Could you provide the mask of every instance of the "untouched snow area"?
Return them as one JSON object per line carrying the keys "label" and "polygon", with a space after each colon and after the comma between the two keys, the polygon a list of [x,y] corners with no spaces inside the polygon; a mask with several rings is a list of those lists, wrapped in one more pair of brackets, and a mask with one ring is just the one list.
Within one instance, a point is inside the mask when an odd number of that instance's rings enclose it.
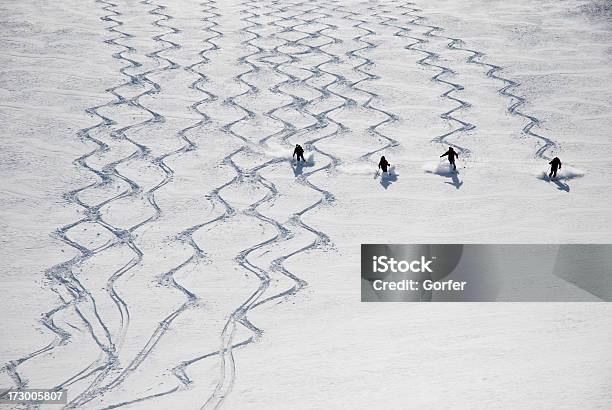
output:
{"label": "untouched snow area", "polygon": [[[399,408],[610,408],[612,404],[612,305],[604,303],[384,304],[360,303],[360,243],[609,243],[612,239],[612,161],[612,4],[606,1],[502,1],[442,0],[414,3],[399,1],[228,1],[43,0],[35,2],[2,2],[0,79],[2,264],[0,274],[3,331],[0,340],[0,387],[69,389],[69,407],[98,408]],[[457,175],[438,157],[451,145],[459,152]],[[542,176],[554,155],[564,163],[556,183]],[[304,145],[308,163],[297,165],[289,160],[295,143]],[[375,172],[381,154],[394,166],[389,176]]]}

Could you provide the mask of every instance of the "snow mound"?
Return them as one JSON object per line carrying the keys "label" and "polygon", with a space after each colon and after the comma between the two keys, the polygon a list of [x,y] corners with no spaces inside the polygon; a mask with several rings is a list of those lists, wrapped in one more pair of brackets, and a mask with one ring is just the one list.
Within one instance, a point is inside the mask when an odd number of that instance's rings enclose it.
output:
{"label": "snow mound", "polygon": [[[394,165],[390,165],[392,166],[389,166],[388,171],[386,174],[389,176],[395,176],[397,175],[395,166]],[[383,177],[385,174],[386,173],[383,173]]]}
{"label": "snow mound", "polygon": [[385,173],[380,170],[377,171],[377,174],[380,174],[382,180],[394,181],[397,180],[398,173],[397,175],[396,171],[395,166],[389,166],[388,170],[389,171]]}
{"label": "snow mound", "polygon": [[315,162],[315,154],[313,153],[308,154],[310,155],[305,156],[306,162],[306,166],[314,166]]}
{"label": "snow mound", "polygon": [[443,176],[450,176],[454,174],[454,172],[449,162],[428,162],[423,166],[423,170],[425,173],[429,173],[438,175]]}
{"label": "snow mound", "polygon": [[[570,180],[583,177],[586,173],[584,171],[574,167],[568,166],[563,166],[557,173],[556,180]],[[537,174],[538,178],[542,180],[549,180],[548,175],[550,171],[542,171],[540,168]]]}
{"label": "snow mound", "polygon": [[[293,155],[293,148],[286,148],[279,146],[274,146],[272,147],[266,146],[264,147],[254,148],[254,151],[262,155],[273,158],[288,161],[292,161],[296,159]],[[313,166],[315,162],[315,153],[311,152],[305,156],[307,166]]]}
{"label": "snow mound", "polygon": [[[273,158],[289,162],[295,163],[296,160],[294,156],[292,151],[284,150],[267,150],[263,152],[266,155]],[[311,167],[315,165],[315,153],[310,153],[305,156],[306,162],[304,163],[300,161],[303,165],[307,167]]]}

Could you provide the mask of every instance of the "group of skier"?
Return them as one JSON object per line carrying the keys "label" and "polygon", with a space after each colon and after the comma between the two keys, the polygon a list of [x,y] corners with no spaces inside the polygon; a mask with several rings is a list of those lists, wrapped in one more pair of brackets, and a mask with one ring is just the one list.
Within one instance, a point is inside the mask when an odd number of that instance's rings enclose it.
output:
{"label": "group of skier", "polygon": [[[439,157],[441,158],[447,156],[450,166],[452,166],[453,170],[456,171],[456,165],[455,161],[459,156],[457,152],[450,146],[447,151]],[[561,169],[562,164],[559,158],[555,157],[549,164],[552,167],[548,176],[550,180],[556,178],[558,169]],[[304,154],[304,150],[300,144],[296,144],[293,154],[294,159],[297,155],[297,160],[299,163],[300,159],[305,162]],[[379,162],[378,167],[382,172],[387,173],[391,164],[386,160],[385,156],[382,156]]]}
{"label": "group of skier", "polygon": [[[453,168],[454,171],[456,171],[456,166],[455,159],[459,157],[457,153],[452,147],[448,147],[450,148],[445,153],[440,156],[441,158],[445,156],[447,156],[450,164]],[[382,156],[378,165],[378,169],[381,169],[384,173],[388,172],[388,167],[389,169],[390,164],[386,159],[384,156]]]}

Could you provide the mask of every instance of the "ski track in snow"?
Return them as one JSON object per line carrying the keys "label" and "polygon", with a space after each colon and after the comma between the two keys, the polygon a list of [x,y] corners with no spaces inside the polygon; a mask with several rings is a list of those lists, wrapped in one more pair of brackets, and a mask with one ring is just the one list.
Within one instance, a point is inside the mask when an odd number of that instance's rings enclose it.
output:
{"label": "ski track in snow", "polygon": [[[58,229],[56,236],[82,254],[47,271],[48,280],[53,284],[52,289],[64,303],[43,315],[42,323],[59,337],[51,344],[25,357],[11,362],[7,367],[20,389],[27,388],[27,382],[20,377],[16,370],[18,365],[40,354],[47,352],[60,345],[68,343],[71,334],[53,324],[53,316],[60,311],[72,305],[107,359],[107,363],[94,368],[92,372],[102,370],[112,362],[114,355],[114,348],[108,328],[104,325],[95,308],[95,301],[89,292],[81,284],[72,272],[72,268],[83,262],[93,255],[118,244],[127,244],[136,254],[135,258],[112,276],[116,278],[140,262],[143,254],[134,244],[130,234],[107,223],[101,218],[99,211],[101,207],[119,199],[136,194],[140,190],[138,184],[122,175],[116,170],[116,166],[139,156],[146,152],[146,148],[133,144],[140,149],[128,157],[110,163],[101,170],[95,169],[87,164],[88,158],[108,152],[110,148],[107,144],[91,135],[92,131],[107,130],[116,122],[98,113],[99,109],[121,104],[138,104],[137,98],[155,92],[155,89],[146,91],[129,101],[123,98],[116,90],[131,83],[140,83],[140,79],[126,72],[127,68],[137,68],[140,64],[124,56],[123,52],[135,51],[132,47],[122,45],[116,41],[132,36],[117,29],[124,23],[114,18],[122,14],[112,9],[117,4],[99,0],[104,5],[103,9],[110,13],[100,19],[116,23],[107,30],[120,36],[106,41],[110,45],[126,48],[112,56],[130,64],[119,71],[131,80],[107,90],[117,99],[85,110],[90,114],[99,117],[102,121],[94,126],[83,129],[78,134],[79,138],[97,145],[96,149],[77,158],[74,163],[99,177],[99,181],[72,191],[65,195],[66,199],[84,208],[86,213],[85,218]],[[73,241],[67,236],[67,232],[72,228],[88,221],[94,221],[113,233],[118,240],[96,249],[91,250]],[[79,194],[88,189],[94,189],[111,183],[114,179],[124,180],[131,188],[94,206],[90,206],[79,200]],[[79,305],[84,298],[93,305],[96,318],[104,329],[108,345],[103,344],[94,333],[92,325],[82,312]],[[114,291],[112,277],[109,283],[113,298],[121,313],[122,322],[130,320],[127,306]],[[67,301],[54,285],[63,285],[73,300]],[[131,126],[115,131],[114,137],[127,139],[124,133]],[[63,383],[59,386],[69,385],[78,375]],[[80,373],[90,374],[89,366]]]}
{"label": "ski track in snow", "polygon": [[[416,63],[423,66],[436,68],[440,71],[431,78],[433,82],[452,87],[440,96],[458,104],[460,104],[454,108],[441,114],[439,117],[447,121],[457,123],[461,126],[436,137],[431,141],[433,142],[453,147],[457,151],[465,156],[469,156],[471,150],[454,142],[449,141],[449,137],[459,137],[466,132],[473,130],[477,126],[453,116],[455,112],[471,107],[470,103],[452,95],[451,94],[464,89],[463,85],[449,81],[447,77],[456,73],[451,68],[433,63],[439,59],[440,55],[425,48],[429,40],[411,34],[412,30],[409,28],[389,24],[388,21],[397,20],[392,18],[382,24],[395,27],[401,30],[394,35],[403,36],[416,41],[413,43],[404,47],[405,49],[426,54],[427,55]],[[422,35],[425,37],[436,37],[433,33],[441,28],[420,23],[418,22],[426,18],[422,16],[413,14],[422,10],[408,6],[413,3],[408,3],[400,8],[408,8],[411,10],[401,14],[413,17],[410,24],[416,27],[423,27],[429,29]]]}
{"label": "ski track in snow", "polygon": [[[156,344],[166,331],[171,322],[182,312],[191,306],[196,301],[196,296],[176,282],[173,277],[174,273],[185,265],[200,258],[202,254],[198,246],[191,242],[194,249],[193,256],[178,266],[162,275],[161,283],[167,286],[176,288],[185,295],[187,301],[161,321],[158,326],[145,345],[122,371],[116,377],[111,375],[111,382],[106,381],[112,369],[110,363],[96,378],[88,389],[73,399],[67,407],[78,407],[111,390],[117,386],[144,361]],[[164,71],[178,69],[177,63],[159,54],[163,52],[180,48],[180,45],[164,38],[164,36],[178,33],[179,29],[161,23],[173,19],[170,15],[164,13],[165,7],[148,0],[144,0],[142,4],[155,7],[147,12],[160,18],[151,23],[164,32],[152,37],[154,41],[160,44],[161,48],[146,56],[166,65],[142,73],[137,77],[154,87],[156,93],[161,92],[161,86],[146,77],[148,75]],[[147,200],[155,210],[155,215],[135,225],[130,229],[130,233],[142,226],[159,218],[162,212],[155,200],[154,193],[172,180],[173,170],[165,164],[164,160],[171,156],[181,154],[195,149],[195,144],[186,137],[185,133],[195,126],[190,126],[180,131],[178,135],[184,144],[181,148],[154,158],[150,158],[151,162],[164,172],[164,179],[145,193]],[[136,104],[151,114],[153,118],[148,123],[165,121],[163,116],[144,107],[136,100]],[[138,145],[146,156],[150,157],[148,148]]]}
{"label": "ski track in snow", "polygon": [[[235,360],[233,354],[233,348],[250,344],[262,335],[263,331],[250,322],[247,316],[249,311],[265,303],[297,293],[307,283],[283,267],[283,261],[297,254],[328,245],[329,239],[324,233],[305,224],[301,219],[302,215],[319,206],[332,201],[333,196],[328,192],[307,181],[308,176],[328,168],[328,165],[306,174],[298,180],[322,194],[322,199],[296,213],[289,221],[289,225],[300,228],[316,235],[316,239],[306,246],[275,259],[267,269],[256,265],[249,260],[249,255],[259,249],[277,244],[293,237],[294,233],[279,221],[265,216],[256,209],[264,203],[272,203],[279,194],[274,184],[261,176],[260,171],[266,167],[284,161],[280,159],[273,159],[256,166],[249,170],[244,170],[235,164],[231,157],[241,152],[251,149],[251,141],[233,130],[232,126],[245,119],[254,118],[255,114],[236,102],[237,97],[258,93],[257,88],[242,78],[247,75],[262,70],[252,59],[262,62],[265,57],[265,49],[252,42],[262,37],[253,30],[261,25],[251,19],[261,16],[271,16],[275,11],[259,14],[255,12],[258,7],[251,2],[245,2],[249,16],[242,20],[252,24],[242,30],[253,36],[243,43],[257,50],[239,60],[243,63],[250,65],[251,69],[239,75],[237,79],[249,88],[246,92],[229,100],[234,105],[246,112],[246,116],[225,127],[228,132],[248,143],[227,157],[226,161],[238,175],[233,181],[240,181],[247,178],[257,182],[269,190],[268,194],[258,201],[251,204],[243,213],[273,226],[277,232],[275,236],[242,250],[235,258],[236,263],[259,278],[260,285],[230,316],[221,335],[222,344],[220,350],[197,359],[219,354],[221,359],[221,374],[214,391],[202,408],[218,408],[231,391],[235,377]],[[303,112],[307,112],[304,106],[308,104],[297,97],[281,91],[282,85],[292,83],[296,79],[279,69],[282,63],[267,62],[275,72],[288,78],[269,89],[273,92],[292,96],[292,102],[274,109],[263,114],[267,117],[283,123],[283,129],[262,138],[257,145],[265,147],[266,141],[279,136],[283,142],[300,131],[295,126],[274,115],[275,111],[292,106]],[[264,299],[263,297],[270,284],[272,275],[275,271],[294,281],[295,285],[288,289]],[[238,323],[253,333],[253,337],[235,344],[233,340]],[[304,144],[333,160],[333,156],[316,149],[314,140]],[[293,62],[294,57],[280,51],[280,45],[272,49],[273,56],[281,54],[290,57]],[[317,117],[317,124],[312,127],[324,126]],[[289,20],[285,16],[276,21]],[[271,3],[276,6],[278,0]],[[292,6],[306,4],[302,2]],[[276,11],[286,11],[281,8]],[[285,45],[290,42],[285,40]]]}
{"label": "ski track in snow", "polygon": [[[224,214],[211,220],[191,226],[178,234],[175,239],[188,244],[194,249],[194,253],[180,264],[164,274],[162,278],[162,282],[172,282],[173,286],[178,287],[187,295],[188,299],[181,307],[170,314],[161,322],[155,332],[150,338],[144,349],[139,352],[138,356],[129,366],[130,370],[134,370],[146,357],[153,349],[175,318],[198,301],[196,296],[175,282],[173,276],[176,272],[192,264],[196,264],[206,258],[205,252],[196,242],[193,237],[194,233],[203,228],[225,220],[234,214],[234,210],[218,195],[218,191],[228,185],[226,184],[216,189],[208,196],[216,200],[224,206],[225,210]],[[210,118],[200,107],[217,100],[218,96],[203,88],[209,78],[198,70],[197,67],[210,61],[206,54],[220,48],[213,40],[223,37],[223,33],[214,29],[218,24],[213,19],[220,16],[217,12],[216,1],[210,0],[202,3],[204,13],[209,15],[201,20],[207,25],[202,30],[213,35],[204,41],[208,47],[201,50],[198,54],[202,60],[183,68],[187,71],[198,77],[189,87],[205,94],[207,98],[197,101],[189,108],[202,116],[201,120],[179,131],[178,136],[187,144],[180,149],[165,155],[164,158],[168,156],[191,151],[198,148],[196,144],[187,138],[185,134],[189,131],[197,128],[209,122]],[[105,407],[107,409],[115,408],[164,396],[178,391],[181,387],[188,386],[191,382],[185,373],[184,368],[191,363],[185,362],[173,368],[172,372],[182,384],[169,390]],[[207,356],[214,356],[217,352]]]}
{"label": "ski track in snow", "polygon": [[[196,146],[183,134],[197,125],[183,129],[178,136],[186,143],[183,147],[155,158],[151,157],[149,148],[130,138],[127,134],[129,130],[164,121],[164,117],[139,103],[141,97],[159,93],[162,87],[147,77],[154,73],[178,68],[177,64],[158,54],[165,51],[180,48],[180,45],[164,39],[165,35],[178,33],[178,29],[160,24],[169,21],[172,17],[163,13],[165,7],[148,1],[141,1],[145,5],[154,7],[147,12],[160,18],[152,24],[161,29],[170,31],[153,37],[162,47],[146,57],[165,62],[163,66],[136,75],[128,73],[129,69],[139,68],[141,64],[123,55],[126,52],[136,52],[135,48],[121,44],[119,40],[132,37],[132,35],[116,29],[124,24],[119,19],[122,14],[115,9],[118,5],[104,0],[97,0],[109,14],[100,19],[116,24],[106,29],[120,36],[104,42],[126,49],[112,55],[117,59],[130,63],[119,71],[130,80],[107,90],[117,99],[105,104],[87,109],[87,113],[101,118],[102,122],[78,132],[81,139],[95,143],[98,148],[78,158],[75,163],[98,176],[100,181],[72,191],[65,196],[67,200],[85,208],[85,218],[58,229],[57,237],[81,252],[79,256],[52,268],[47,274],[52,282],[62,284],[72,297],[72,301],[66,301],[59,291],[53,288],[63,302],[60,306],[43,315],[42,323],[59,337],[50,345],[8,364],[7,369],[20,389],[27,388],[27,382],[20,377],[16,369],[19,364],[69,341],[70,333],[53,325],[53,315],[72,305],[87,327],[102,351],[102,357],[55,388],[65,388],[75,382],[97,373],[94,380],[86,390],[68,403],[67,408],[77,407],[108,391],[117,385],[143,361],[167,328],[170,322],[195,300],[195,296],[171,278],[174,272],[201,255],[199,248],[192,241],[195,251],[194,256],[183,264],[165,274],[163,278],[173,287],[185,294],[188,301],[161,322],[147,344],[121,373],[107,385],[99,386],[114,368],[117,358],[117,346],[121,344],[129,323],[128,305],[119,295],[114,286],[116,280],[143,260],[143,253],[134,242],[136,230],[160,217],[162,211],[156,203],[154,193],[172,180],[173,170],[164,163],[165,158],[192,150]],[[96,311],[96,301],[88,290],[84,288],[74,275],[72,269],[94,255],[112,247],[126,245],[136,254],[134,258],[111,276],[108,280],[108,293],[120,312],[121,320],[119,334],[115,339]],[[100,208],[122,198],[132,197],[143,194],[155,211],[154,215],[124,230],[115,227],[104,221],[100,214]],[[143,193],[141,187],[134,181],[119,173],[117,166],[135,159],[145,159],[163,171],[165,177],[157,185]],[[129,156],[110,163],[100,170],[87,165],[87,158],[110,151],[107,144],[91,135],[93,131],[108,130],[113,139],[131,143],[138,149]],[[114,234],[115,239],[101,247],[91,250],[70,239],[67,234],[70,229],[86,222],[95,222]],[[150,114],[150,119],[112,131],[109,129],[117,122],[98,113],[98,109],[121,105],[133,106]],[[79,199],[79,194],[85,190],[99,188],[112,183],[117,178],[127,183],[131,189],[93,206],[88,205]],[[96,334],[90,321],[80,307],[83,297],[92,304],[94,316],[104,331],[105,341],[101,341]],[[119,89],[131,85],[146,85],[152,87],[135,96],[127,99],[121,95]]]}
{"label": "ski track in snow", "polygon": [[[412,7],[417,5],[412,2],[408,2],[398,7],[410,10],[401,14],[414,17],[412,24],[430,29],[424,36],[441,38],[449,41],[447,49],[468,52],[472,54],[466,61],[472,64],[480,65],[489,69],[486,74],[487,77],[503,82],[504,86],[498,90],[499,94],[510,99],[511,103],[507,110],[512,115],[524,118],[529,121],[522,129],[523,134],[534,139],[541,145],[534,153],[535,157],[550,160],[547,151],[552,151],[558,148],[558,144],[554,141],[535,132],[533,130],[540,122],[538,118],[520,111],[520,107],[528,102],[524,97],[514,94],[511,90],[520,86],[519,82],[499,75],[504,68],[494,64],[479,61],[487,55],[480,51],[459,47],[465,44],[462,39],[439,35],[434,33],[444,31],[443,27],[418,23],[426,18],[414,13],[422,13],[423,9]],[[467,102],[448,96],[450,92],[463,89],[463,86],[434,78],[438,81],[451,85],[454,89],[442,95],[462,104],[460,106],[444,114],[440,117],[458,122],[463,126],[461,128],[435,138],[435,142],[444,142],[445,138],[457,132],[468,131],[476,127],[471,124],[462,121],[450,116],[453,112],[471,106]],[[453,72],[447,67],[435,66],[443,70],[438,76]],[[403,27],[394,26],[406,32],[411,31]],[[429,53],[429,57],[436,59],[436,53]],[[421,43],[421,39],[410,37]],[[456,148],[463,149],[455,145],[449,144]]]}
{"label": "ski track in snow", "polygon": [[[526,100],[510,91],[520,86],[518,82],[501,76],[502,67],[481,61],[485,53],[463,47],[462,39],[438,35],[444,28],[423,23],[423,11],[409,2],[396,6],[412,19],[408,26],[395,25],[397,18],[385,16],[385,5],[377,4],[367,7],[370,16],[380,21],[376,23],[367,20],[363,12],[347,10],[336,1],[310,0],[288,3],[278,0],[241,2],[242,20],[246,25],[239,30],[250,38],[241,43],[251,51],[237,60],[247,69],[233,78],[247,89],[225,99],[225,104],[244,113],[242,117],[223,125],[221,129],[229,137],[239,140],[242,146],[223,158],[222,162],[233,169],[236,175],[207,194],[207,199],[225,210],[222,215],[192,226],[177,234],[173,239],[191,246],[193,254],[161,276],[160,284],[179,291],[186,300],[161,321],[135,356],[125,365],[118,364],[118,353],[130,323],[129,306],[115,287],[115,282],[142,261],[145,255],[135,242],[137,230],[157,220],[164,213],[155,201],[155,193],[173,180],[174,170],[164,161],[199,149],[186,133],[209,122],[210,118],[202,108],[221,97],[206,89],[207,76],[197,69],[209,61],[206,53],[220,49],[214,40],[225,36],[214,19],[221,16],[214,0],[201,2],[205,34],[209,35],[199,53],[200,60],[183,68],[161,53],[179,49],[181,45],[166,38],[181,31],[170,24],[173,17],[165,13],[166,7],[151,0],[139,2],[155,20],[151,23],[159,33],[150,38],[160,47],[146,56],[160,65],[143,73],[133,74],[142,64],[126,56],[139,50],[120,42],[134,36],[123,30],[119,5],[107,0],[96,0],[107,14],[100,19],[113,24],[105,29],[116,36],[104,43],[123,49],[112,56],[125,64],[119,71],[128,80],[106,90],[114,100],[86,109],[87,113],[100,119],[99,123],[79,131],[79,138],[97,146],[73,162],[97,177],[97,181],[66,193],[65,199],[83,208],[84,218],[57,229],[56,237],[78,251],[79,255],[50,269],[46,274],[52,291],[58,295],[60,304],[42,315],[41,324],[56,336],[51,343],[23,357],[10,361],[5,368],[19,390],[29,388],[28,380],[19,373],[18,365],[70,343],[71,333],[54,323],[54,316],[63,310],[74,309],[101,352],[96,360],[55,387],[59,389],[89,378],[88,387],[69,402],[67,408],[79,407],[110,392],[125,381],[147,358],[173,322],[181,313],[197,304],[198,297],[173,279],[175,273],[206,258],[204,247],[195,242],[193,234],[204,227],[222,224],[240,213],[272,227],[276,235],[242,249],[233,259],[236,264],[259,279],[259,286],[232,311],[220,335],[220,349],[180,362],[171,369],[179,384],[169,390],[104,407],[114,408],[175,393],[194,382],[185,373],[189,366],[203,359],[218,358],[221,370],[214,390],[203,403],[203,408],[219,408],[232,390],[236,373],[233,350],[254,343],[264,332],[248,319],[248,312],[264,304],[294,295],[308,284],[284,266],[285,261],[301,253],[334,248],[331,241],[324,232],[306,224],[301,218],[307,213],[335,202],[334,194],[308,180],[314,174],[333,171],[343,160],[319,147],[316,143],[349,132],[350,127],[330,117],[334,111],[354,108],[357,102],[334,88],[342,86],[368,96],[362,107],[387,118],[370,125],[366,131],[383,144],[359,157],[364,161],[371,161],[371,155],[399,146],[399,142],[378,129],[383,126],[398,121],[399,116],[374,105],[383,97],[365,88],[366,83],[380,78],[369,70],[375,63],[361,52],[378,47],[367,38],[378,33],[368,25],[378,24],[399,29],[394,35],[415,40],[404,49],[425,54],[417,63],[440,71],[430,78],[435,82],[451,88],[440,96],[459,105],[439,117],[460,126],[434,138],[433,142],[451,146],[464,155],[469,155],[469,149],[457,144],[456,139],[476,126],[455,116],[458,111],[470,107],[470,103],[452,94],[465,88],[447,79],[455,72],[451,68],[434,63],[440,56],[427,48],[428,38],[448,40],[447,50],[471,53],[466,62],[488,68],[486,76],[504,83],[498,92],[511,100],[508,113],[529,120],[521,132],[541,143],[534,156],[548,159],[547,152],[558,147],[555,142],[532,131],[540,120],[519,110]],[[181,68],[196,77],[190,87],[204,96],[188,108],[202,116],[200,120],[177,132],[182,147],[155,157],[151,156],[151,149],[129,136],[130,131],[165,121],[165,117],[141,104],[140,98],[160,93],[163,86],[150,79],[150,75]],[[280,193],[273,182],[261,176],[264,169],[289,162],[283,158],[268,159],[250,168],[243,168],[233,159],[240,155],[266,151],[270,142],[278,142],[290,151],[293,143],[312,136],[303,143],[306,149],[324,158],[323,164],[296,176],[296,183],[304,185],[320,195],[320,199],[296,211],[285,223],[258,212],[260,206],[273,203]],[[93,256],[112,248],[126,246],[132,251],[133,257],[107,279],[107,291],[119,313],[118,331],[104,321],[98,312],[96,299],[72,271]],[[264,117],[283,126],[280,131],[270,132],[255,141],[237,131],[236,126],[257,116],[241,99],[257,95],[261,91],[246,78],[267,68],[285,79],[269,87],[270,92],[290,98],[290,102],[263,113]],[[103,220],[100,209],[118,200],[140,198],[146,200],[154,214],[124,230]],[[343,43],[333,35],[337,27],[321,21],[338,15],[362,32],[351,40],[363,45],[340,55],[326,51],[327,46]],[[133,161],[144,161],[163,172],[163,179],[145,192],[137,182],[120,173],[117,168]],[[84,223],[95,223],[113,234],[113,239],[93,250],[71,239],[68,231]],[[277,246],[299,235],[314,236],[313,242],[275,258],[268,266],[259,266],[249,258],[254,251]],[[254,183],[268,190],[264,197],[241,209],[223,197],[223,190]],[[144,121],[122,126],[98,110],[118,106],[134,107],[151,117]],[[93,206],[80,199],[80,194],[122,182],[129,188]],[[105,156],[115,144],[128,145],[134,150],[130,155],[110,162],[100,169],[88,164],[88,158]],[[343,57],[357,62],[352,69],[363,76],[356,81],[350,81],[333,70]],[[255,43],[263,37],[256,30],[269,25],[279,29],[269,36],[284,43],[267,49]],[[284,110],[293,110],[312,119],[315,123],[301,128],[279,115]],[[287,277],[295,283],[289,288],[270,295],[266,293],[275,275]],[[343,102],[318,113],[309,106],[337,97]],[[289,85],[317,91],[318,96],[306,99],[287,90]],[[315,55],[326,59],[308,68],[299,64],[303,55]],[[120,89],[141,84],[146,90],[130,98],[123,96]],[[237,326],[242,326],[252,333],[246,340],[234,341]],[[288,70],[293,66],[309,73],[308,78],[298,78]],[[284,33],[301,34],[301,38],[290,40],[283,37]],[[305,31],[309,23],[324,26],[315,31]],[[412,34],[416,26],[427,30],[421,36]],[[333,79],[323,85],[316,83],[323,75]],[[258,17],[274,18],[264,25],[256,21]],[[309,40],[326,39],[325,43],[312,45]],[[100,134],[111,137],[108,144]],[[272,10],[258,13],[260,7]],[[292,46],[294,51],[282,51]]]}
{"label": "ski track in snow", "polygon": [[[164,273],[159,280],[160,284],[177,289],[184,294],[187,300],[177,309],[172,312],[161,321],[148,339],[145,345],[122,371],[108,383],[95,389],[83,393],[68,404],[77,407],[107,392],[121,384],[147,357],[165,333],[172,322],[177,317],[184,311],[194,305],[197,299],[196,295],[185,288],[175,281],[173,275],[187,265],[197,263],[204,258],[204,253],[191,236],[192,231],[189,230],[175,239],[187,243],[193,248],[193,254],[187,259],[177,266]],[[161,168],[165,174],[164,180],[147,192],[147,198],[149,202],[156,210],[156,215],[137,225],[138,227],[157,219],[161,215],[161,211],[155,202],[154,192],[171,181],[174,171],[163,161],[169,157],[193,151],[197,148],[196,144],[187,138],[186,133],[207,121],[206,115],[198,110],[198,106],[209,100],[212,96],[207,93],[208,97],[193,104],[190,108],[202,115],[203,119],[194,124],[180,130],[177,135],[184,145],[178,149],[154,158],[153,162]],[[161,17],[159,20],[154,21],[153,25],[170,31],[152,37],[154,41],[159,42],[164,47],[146,56],[165,62],[167,66],[149,71],[144,74],[180,68],[178,64],[167,58],[160,55],[160,53],[177,49],[182,46],[164,38],[164,36],[179,33],[178,29],[161,23],[170,21],[173,17],[163,13],[166,7],[147,0],[141,3],[156,6],[148,13]],[[204,92],[198,85],[205,78],[191,67],[184,68],[200,77],[191,84],[191,88]],[[156,394],[150,397],[158,397],[176,391],[177,387],[167,392]],[[105,374],[99,376],[100,383],[104,379]],[[189,229],[196,230],[198,226]]]}
{"label": "ski track in snow", "polygon": [[[354,89],[369,96],[368,100],[362,104],[364,108],[384,114],[387,118],[380,122],[369,127],[368,133],[386,141],[386,145],[375,150],[366,153],[361,156],[362,160],[369,161],[371,156],[382,151],[385,151],[399,145],[398,141],[376,130],[381,126],[395,122],[400,119],[397,115],[376,107],[371,104],[381,97],[379,95],[366,89],[358,87],[360,83],[379,79],[381,77],[364,70],[375,64],[372,60],[359,54],[359,51],[372,49],[378,47],[364,38],[376,34],[376,32],[361,26],[369,21],[363,20],[356,18],[352,18],[360,15],[360,13],[350,11],[346,11],[347,15],[343,17],[347,20],[359,22],[352,26],[366,32],[365,34],[356,36],[353,40],[366,44],[364,46],[350,51],[346,54],[351,58],[357,58],[364,61],[353,69],[365,76],[365,77],[348,85]],[[375,6],[371,6],[366,9],[371,12],[373,16],[378,17],[378,13],[375,12]]]}

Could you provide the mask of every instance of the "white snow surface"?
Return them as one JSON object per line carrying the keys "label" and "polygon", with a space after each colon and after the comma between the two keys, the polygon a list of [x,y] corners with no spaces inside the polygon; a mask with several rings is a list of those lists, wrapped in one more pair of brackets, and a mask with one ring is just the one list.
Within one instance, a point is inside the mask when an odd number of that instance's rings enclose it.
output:
{"label": "white snow surface", "polygon": [[[68,388],[70,407],[89,408],[412,408],[612,408],[612,305],[604,303],[498,303],[464,304],[360,303],[360,243],[609,243],[612,239],[610,174],[612,170],[612,5],[607,1],[515,1],[435,0],[426,2],[325,0],[201,1],[177,0],[2,1],[1,5],[0,120],[2,258],[0,282],[3,331],[0,337],[1,388]],[[458,174],[450,173],[446,161],[438,158],[450,145],[458,149]],[[556,155],[564,162],[557,181],[547,181],[548,161]],[[296,142],[305,146],[307,164],[293,164],[291,154]],[[381,154],[393,165],[393,172],[381,175],[376,169]]]}

